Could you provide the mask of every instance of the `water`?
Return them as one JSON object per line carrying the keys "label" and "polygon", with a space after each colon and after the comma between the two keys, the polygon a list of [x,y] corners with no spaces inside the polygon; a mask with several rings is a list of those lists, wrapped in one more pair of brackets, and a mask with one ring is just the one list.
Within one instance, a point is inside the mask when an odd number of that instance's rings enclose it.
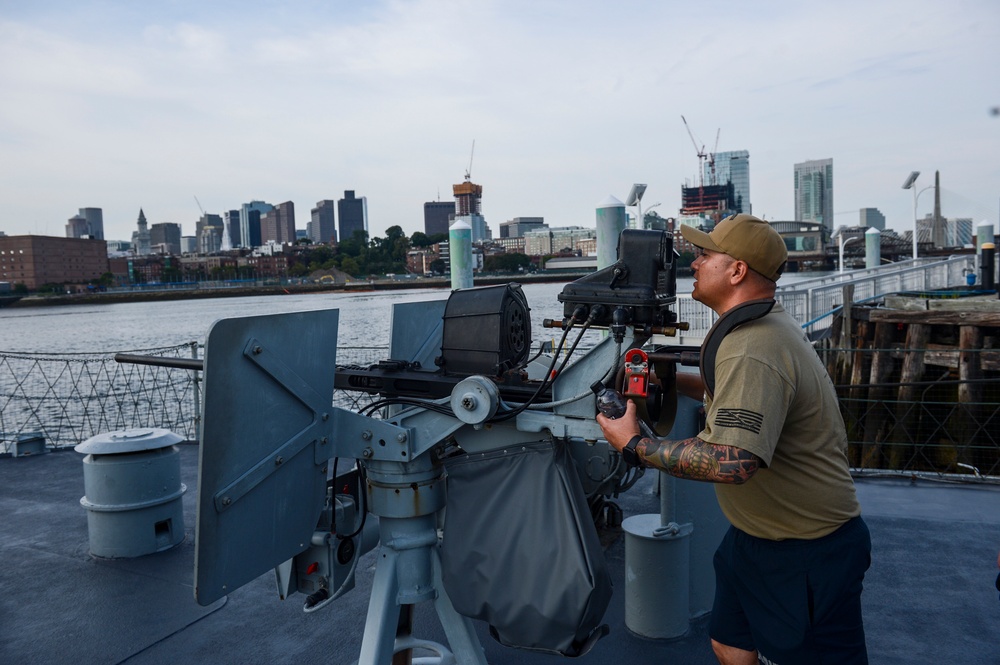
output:
{"label": "water", "polygon": [[[212,323],[223,318],[336,308],[340,310],[338,346],[388,346],[392,304],[447,299],[450,289],[404,289],[406,290],[357,293],[305,294],[91,305],[0,309],[0,351],[24,353],[103,353],[171,346],[194,342],[203,343]],[[544,318],[562,318],[562,306],[556,298],[564,283],[523,285],[531,309],[532,335],[535,343],[552,338],[556,331],[543,329],[541,323]]]}
{"label": "water", "polygon": [[[446,299],[451,291],[445,288],[351,293],[304,294],[90,305],[18,308],[0,308],[0,352],[36,353],[109,353],[179,345],[194,342],[203,343],[212,323],[223,318],[335,308],[340,310],[338,346],[388,346],[392,304]],[[544,318],[561,319],[562,307],[557,298],[565,283],[531,283],[522,285],[531,310],[533,344],[558,338],[558,331],[540,326]],[[781,285],[821,276],[825,273],[811,272],[785,275]],[[678,278],[677,285],[678,294],[690,293],[693,283],[692,278]]]}

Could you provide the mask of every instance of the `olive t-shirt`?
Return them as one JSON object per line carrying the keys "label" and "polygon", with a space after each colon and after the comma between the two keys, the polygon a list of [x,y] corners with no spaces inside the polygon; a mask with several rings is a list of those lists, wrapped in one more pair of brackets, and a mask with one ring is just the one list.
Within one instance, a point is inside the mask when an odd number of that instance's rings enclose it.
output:
{"label": "olive t-shirt", "polygon": [[707,442],[738,447],[756,454],[765,464],[743,485],[715,484],[717,498],[726,517],[735,527],[752,535],[771,540],[820,538],[861,513],[847,459],[847,436],[833,384],[819,358],[794,319],[777,303],[768,315],[738,327],[724,338],[717,351],[714,399],[706,400],[707,424],[698,437]]}

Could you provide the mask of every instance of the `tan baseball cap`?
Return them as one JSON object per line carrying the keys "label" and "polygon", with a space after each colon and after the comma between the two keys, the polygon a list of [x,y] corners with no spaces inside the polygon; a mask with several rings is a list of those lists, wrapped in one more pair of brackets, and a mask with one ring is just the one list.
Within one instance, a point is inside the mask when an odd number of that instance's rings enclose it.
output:
{"label": "tan baseball cap", "polygon": [[749,267],[773,281],[777,281],[784,269],[787,258],[787,250],[781,235],[765,221],[748,214],[736,214],[728,217],[719,222],[709,234],[690,226],[681,226],[682,236],[697,247],[726,254],[736,259],[744,261]]}

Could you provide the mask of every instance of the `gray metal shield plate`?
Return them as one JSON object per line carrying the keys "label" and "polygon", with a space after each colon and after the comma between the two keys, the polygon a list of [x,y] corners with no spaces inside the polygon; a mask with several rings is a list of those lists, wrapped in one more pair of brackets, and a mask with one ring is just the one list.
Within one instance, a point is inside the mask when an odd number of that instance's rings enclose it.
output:
{"label": "gray metal shield plate", "polygon": [[308,545],[324,502],[327,458],[332,457],[332,442],[328,442],[336,357],[339,310],[317,311],[226,319],[215,322],[208,333],[204,364],[204,399],[199,472],[199,490],[196,534],[195,597],[200,604],[207,605],[295,555]]}

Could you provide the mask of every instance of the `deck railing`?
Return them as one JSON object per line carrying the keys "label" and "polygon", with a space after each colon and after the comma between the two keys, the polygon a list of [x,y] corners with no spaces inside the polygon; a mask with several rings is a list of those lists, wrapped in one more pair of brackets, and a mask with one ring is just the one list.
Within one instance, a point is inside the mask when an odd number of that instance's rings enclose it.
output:
{"label": "deck railing", "polygon": [[[952,287],[965,284],[965,274],[975,268],[975,256],[961,255],[945,258],[925,258],[884,265],[878,268],[848,271],[816,278],[778,287],[775,297],[790,315],[801,323],[811,338],[819,337],[832,323],[833,315],[842,307],[844,285],[851,284],[854,289],[854,302],[863,302],[888,294],[903,292],[921,292]],[[700,343],[718,316],[708,308],[686,294],[677,296],[677,318],[691,327],[679,337],[682,343]]]}

